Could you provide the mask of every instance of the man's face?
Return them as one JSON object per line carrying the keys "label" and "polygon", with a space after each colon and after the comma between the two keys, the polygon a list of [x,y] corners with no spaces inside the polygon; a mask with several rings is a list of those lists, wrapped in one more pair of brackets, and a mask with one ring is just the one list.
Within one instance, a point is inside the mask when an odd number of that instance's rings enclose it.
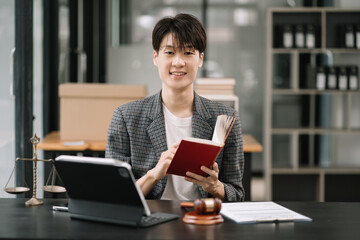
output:
{"label": "man's face", "polygon": [[173,90],[185,90],[189,88],[193,89],[192,85],[196,77],[198,69],[202,66],[203,62],[203,53],[200,54],[199,51],[194,49],[190,46],[184,49],[177,46],[177,41],[174,40],[172,34],[168,33],[163,39],[160,46],[159,52],[154,51],[154,57],[153,59],[154,63],[158,68],[160,78],[163,83],[163,89],[170,88]]}

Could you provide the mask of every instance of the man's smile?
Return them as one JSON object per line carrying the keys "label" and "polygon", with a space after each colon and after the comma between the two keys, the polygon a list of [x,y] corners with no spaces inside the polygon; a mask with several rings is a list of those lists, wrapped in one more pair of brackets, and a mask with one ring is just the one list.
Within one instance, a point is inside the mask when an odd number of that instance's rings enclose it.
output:
{"label": "man's smile", "polygon": [[171,75],[180,76],[188,74],[185,72],[170,72]]}

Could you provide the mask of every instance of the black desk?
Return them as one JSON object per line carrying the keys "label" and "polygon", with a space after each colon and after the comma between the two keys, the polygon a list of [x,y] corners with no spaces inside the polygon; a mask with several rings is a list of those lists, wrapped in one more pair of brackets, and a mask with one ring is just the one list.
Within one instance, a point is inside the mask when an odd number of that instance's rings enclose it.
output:
{"label": "black desk", "polygon": [[[24,203],[26,199],[2,199],[0,201],[0,238],[26,239],[127,239],[131,240],[140,239],[219,239],[244,240],[249,239],[253,240],[260,239],[273,240],[290,239],[324,239],[328,240],[359,239],[360,233],[360,203],[335,203],[279,202],[279,204],[312,218],[313,222],[296,222],[251,224],[241,225],[226,219],[223,224],[210,226],[200,226],[185,224],[180,219],[153,227],[140,229],[115,225],[75,220],[71,220],[67,213],[53,212],[51,208],[53,204],[64,202],[64,199],[45,199],[45,205],[34,207],[26,207]],[[178,207],[180,202],[166,201],[149,201],[149,205],[152,211],[160,211],[177,213],[182,217],[185,212]]]}

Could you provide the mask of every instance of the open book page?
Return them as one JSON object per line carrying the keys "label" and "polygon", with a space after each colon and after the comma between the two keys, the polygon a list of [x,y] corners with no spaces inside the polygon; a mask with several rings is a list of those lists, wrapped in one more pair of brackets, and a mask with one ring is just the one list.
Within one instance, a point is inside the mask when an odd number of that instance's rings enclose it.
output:
{"label": "open book page", "polygon": [[212,141],[217,143],[220,144],[224,144],[227,136],[236,118],[237,117],[234,117],[226,115],[219,115],[217,118],[217,119],[213,135]]}
{"label": "open book page", "polygon": [[222,205],[221,214],[238,223],[247,223],[270,222],[293,221],[312,221],[312,219],[291,210],[273,202],[239,202],[235,203],[223,203]]}
{"label": "open book page", "polygon": [[221,146],[223,145],[216,142],[206,139],[195,138],[191,137],[187,137],[183,139],[183,140],[191,142],[194,142],[206,144],[217,146]]}

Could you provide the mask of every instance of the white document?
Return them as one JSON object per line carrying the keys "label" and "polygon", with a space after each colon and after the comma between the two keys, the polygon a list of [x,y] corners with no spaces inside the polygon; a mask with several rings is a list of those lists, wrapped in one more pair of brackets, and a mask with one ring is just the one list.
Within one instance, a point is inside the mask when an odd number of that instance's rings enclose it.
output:
{"label": "white document", "polygon": [[295,221],[312,221],[312,219],[297,213],[291,210],[273,202],[238,202],[234,203],[222,203],[222,208],[220,213],[224,216],[238,223],[247,223],[270,222]]}

